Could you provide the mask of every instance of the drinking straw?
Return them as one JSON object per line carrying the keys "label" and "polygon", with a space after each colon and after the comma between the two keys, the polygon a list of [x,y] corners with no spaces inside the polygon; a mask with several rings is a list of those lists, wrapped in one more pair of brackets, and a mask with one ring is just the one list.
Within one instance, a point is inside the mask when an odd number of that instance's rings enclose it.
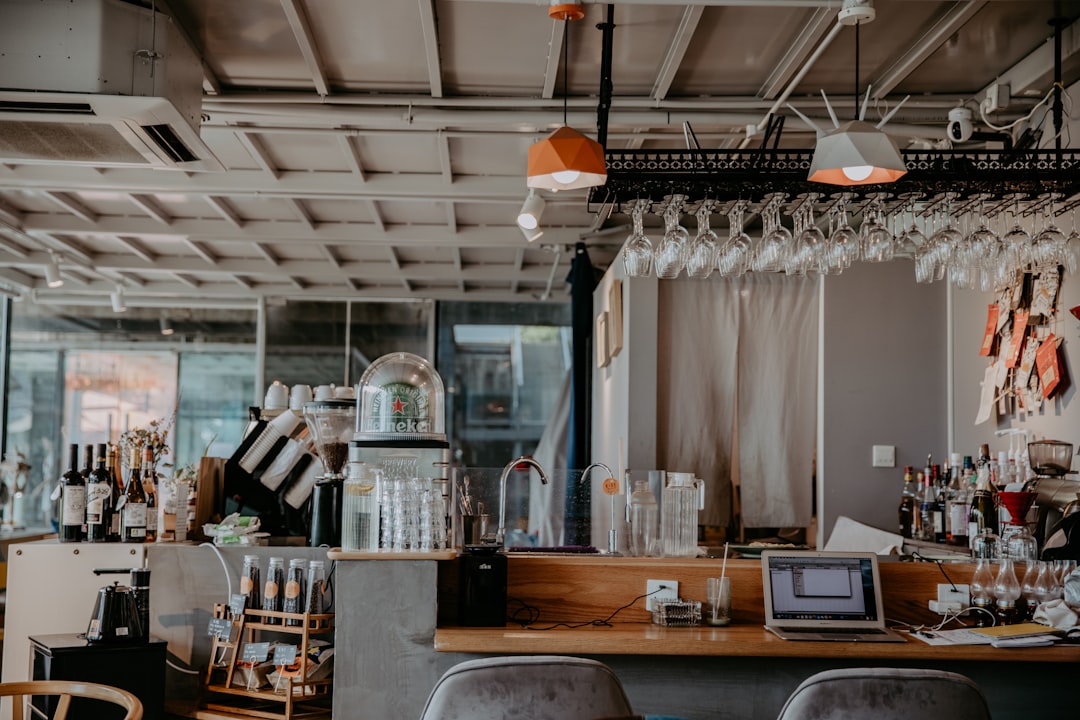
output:
{"label": "drinking straw", "polygon": [[721,580],[725,577],[726,569],[726,563],[728,555],[728,542],[725,542],[723,559],[722,564]]}

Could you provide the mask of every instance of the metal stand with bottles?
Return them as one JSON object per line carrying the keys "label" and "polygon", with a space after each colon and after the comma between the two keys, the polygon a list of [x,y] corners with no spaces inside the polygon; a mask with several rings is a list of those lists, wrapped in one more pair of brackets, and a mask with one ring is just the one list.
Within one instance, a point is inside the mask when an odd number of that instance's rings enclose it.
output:
{"label": "metal stand with bottles", "polygon": [[[238,617],[232,616],[227,638],[213,635],[210,662],[206,676],[207,697],[202,704],[206,710],[237,716],[287,720],[295,718],[330,718],[333,678],[309,680],[309,647],[312,637],[327,635],[333,640],[334,614],[291,613],[247,608]],[[295,656],[291,662],[277,665],[280,681],[269,688],[250,689],[232,682],[240,677],[236,670],[242,667],[252,671],[259,663],[247,658],[245,648],[273,640],[290,643],[298,636]],[[216,604],[214,608],[215,621],[230,620],[229,606]],[[235,697],[234,703],[216,696],[224,695]],[[267,660],[274,662],[273,654]]]}

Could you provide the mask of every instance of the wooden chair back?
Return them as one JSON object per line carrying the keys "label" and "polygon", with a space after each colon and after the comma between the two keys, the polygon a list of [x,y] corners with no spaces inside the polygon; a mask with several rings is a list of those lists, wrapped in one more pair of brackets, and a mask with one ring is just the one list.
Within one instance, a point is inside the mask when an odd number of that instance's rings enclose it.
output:
{"label": "wooden chair back", "polygon": [[93,699],[112,703],[126,710],[123,720],[142,720],[143,708],[139,699],[130,692],[110,686],[89,682],[50,680],[29,681],[0,683],[0,697],[12,697],[13,720],[27,720],[25,713],[26,697],[37,695],[59,695],[59,701],[53,716],[53,720],[65,720],[73,697]]}

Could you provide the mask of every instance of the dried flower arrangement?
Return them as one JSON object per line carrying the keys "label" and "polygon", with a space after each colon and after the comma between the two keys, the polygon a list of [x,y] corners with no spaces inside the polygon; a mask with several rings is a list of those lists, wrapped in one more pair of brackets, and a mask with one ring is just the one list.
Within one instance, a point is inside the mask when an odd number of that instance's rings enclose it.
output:
{"label": "dried flower arrangement", "polygon": [[136,449],[141,453],[143,449],[149,447],[152,454],[152,464],[156,468],[163,457],[169,453],[168,436],[176,417],[176,410],[167,418],[159,418],[151,421],[147,427],[132,428],[121,433],[118,443],[121,453],[121,463],[127,468],[131,452]]}

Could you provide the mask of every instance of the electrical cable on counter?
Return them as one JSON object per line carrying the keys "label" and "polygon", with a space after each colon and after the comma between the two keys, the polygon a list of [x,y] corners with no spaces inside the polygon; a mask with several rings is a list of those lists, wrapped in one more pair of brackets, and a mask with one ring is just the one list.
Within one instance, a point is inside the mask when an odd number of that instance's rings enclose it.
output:
{"label": "electrical cable on counter", "polygon": [[532,606],[522,603],[524,609],[529,610],[532,617],[529,621],[523,623],[512,615],[509,620],[521,624],[523,629],[545,631],[559,628],[574,629],[590,626],[599,627],[610,627],[612,619],[620,612],[634,605],[637,601],[668,589],[667,586],[662,585],[652,592],[640,595],[624,605],[618,608],[605,618],[586,621],[578,623],[568,623],[562,622],[543,627],[532,627],[531,623],[539,619],[539,610]]}
{"label": "electrical cable on counter", "polygon": [[950,585],[953,592],[960,592],[956,585],[947,574],[944,569],[943,566],[944,561],[928,558],[918,553],[918,551],[913,551],[911,555],[918,560],[935,564]]}

